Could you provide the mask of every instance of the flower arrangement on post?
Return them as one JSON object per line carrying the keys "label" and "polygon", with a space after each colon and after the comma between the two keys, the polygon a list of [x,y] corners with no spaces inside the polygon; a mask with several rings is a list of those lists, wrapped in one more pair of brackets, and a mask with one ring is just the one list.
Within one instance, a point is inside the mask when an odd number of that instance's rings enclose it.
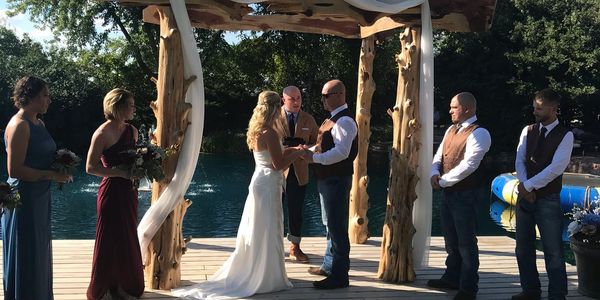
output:
{"label": "flower arrangement on post", "polygon": [[[71,151],[67,149],[59,149],[55,154],[54,160],[51,165],[51,169],[63,175],[72,175],[76,172],[77,168],[81,161],[81,159],[76,154]],[[58,189],[62,191],[63,183],[59,183]]]}
{"label": "flower arrangement on post", "polygon": [[573,208],[571,213],[566,214],[570,215],[572,220],[568,227],[569,236],[585,243],[595,243],[600,245],[600,200],[596,200],[587,208],[583,209],[577,206]]}
{"label": "flower arrangement on post", "polygon": [[121,165],[120,168],[128,170],[131,178],[138,179],[144,177],[151,181],[155,180],[157,181],[162,180],[165,176],[162,164],[167,155],[166,151],[160,147],[153,144],[148,143],[146,144],[141,144],[136,146],[136,148],[121,152],[124,158],[124,164]]}
{"label": "flower arrangement on post", "polygon": [[16,188],[11,187],[8,183],[4,182],[0,182],[0,208],[13,209],[21,205],[20,196]]}

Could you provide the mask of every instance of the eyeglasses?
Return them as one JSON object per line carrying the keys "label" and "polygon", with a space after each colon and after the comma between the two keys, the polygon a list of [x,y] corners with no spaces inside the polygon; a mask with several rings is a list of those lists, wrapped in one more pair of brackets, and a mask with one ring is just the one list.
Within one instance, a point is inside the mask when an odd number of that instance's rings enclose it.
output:
{"label": "eyeglasses", "polygon": [[333,93],[322,94],[322,98],[327,99],[332,95],[338,94],[342,94],[338,92],[331,92]]}

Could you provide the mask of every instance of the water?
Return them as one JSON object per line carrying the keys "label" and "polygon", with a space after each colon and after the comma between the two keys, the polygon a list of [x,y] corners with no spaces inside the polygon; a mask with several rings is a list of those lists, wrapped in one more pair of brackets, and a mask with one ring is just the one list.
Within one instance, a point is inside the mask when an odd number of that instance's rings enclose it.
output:
{"label": "water", "polygon": [[[254,166],[252,155],[241,155],[201,154],[195,173],[185,198],[194,202],[188,209],[183,222],[183,236],[204,237],[232,237],[236,235]],[[82,165],[73,183],[65,185],[60,192],[53,186],[52,225],[53,239],[93,239],[95,235],[96,211],[96,197],[101,178],[86,174]],[[370,206],[368,212],[370,236],[381,236],[386,207],[386,202],[389,168],[386,155],[369,157],[368,172],[370,179],[368,190]],[[321,222],[320,205],[315,181],[312,179],[307,189],[307,196],[305,202],[305,218],[302,231],[304,236],[325,236],[325,229]],[[489,187],[482,192],[478,217],[479,235],[505,235],[506,231],[495,224],[489,214]],[[433,199],[432,236],[441,236],[439,209],[441,193],[434,190]],[[140,192],[139,211],[139,219],[150,205],[150,193]],[[0,160],[0,178],[6,179],[6,159],[4,155]]]}
{"label": "water", "polygon": [[[185,198],[194,202],[187,210],[183,224],[183,236],[204,237],[235,237],[247,194],[247,189],[254,167],[254,163],[251,154],[241,156],[214,154],[201,154],[191,183]],[[53,184],[52,223],[53,239],[95,239],[96,197],[101,178],[86,174],[82,166],[75,177],[75,181],[64,186],[62,191],[58,191]],[[386,209],[386,203],[389,169],[387,155],[371,155],[368,162],[368,174],[370,178],[368,189],[370,207],[368,212],[370,236],[381,236]],[[478,235],[502,236],[507,235],[514,238],[514,210],[500,201],[491,193],[489,180],[482,191],[478,208]],[[325,229],[321,221],[320,203],[315,182],[312,178],[307,189],[304,215],[303,236],[325,236]],[[441,236],[440,215],[441,192],[434,190],[433,197],[432,226],[432,236]],[[140,192],[138,218],[141,218],[150,205],[150,192]],[[570,249],[566,229],[569,220],[565,219],[565,230],[563,234],[566,261],[571,264],[575,264],[574,257]],[[0,156],[0,180],[6,180],[6,153]],[[543,250],[538,239],[536,246],[538,250]]]}

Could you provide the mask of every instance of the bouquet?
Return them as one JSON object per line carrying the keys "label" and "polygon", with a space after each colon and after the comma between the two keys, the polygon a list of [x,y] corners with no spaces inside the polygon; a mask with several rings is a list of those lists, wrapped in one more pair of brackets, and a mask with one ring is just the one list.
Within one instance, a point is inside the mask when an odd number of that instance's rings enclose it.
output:
{"label": "bouquet", "polygon": [[571,213],[567,213],[573,221],[569,224],[568,229],[569,236],[586,243],[595,243],[600,245],[600,200],[594,200],[588,208],[584,209],[577,206],[573,208]]}
{"label": "bouquet", "polygon": [[167,155],[166,151],[160,147],[149,143],[136,145],[136,148],[121,152],[125,162],[119,167],[129,171],[130,177],[134,179],[146,178],[150,181],[154,180],[158,181],[163,179],[165,176],[163,169],[162,164]]}
{"label": "bouquet", "polygon": [[[69,150],[65,149],[61,149],[56,152],[55,156],[54,161],[51,165],[51,169],[63,175],[72,175],[76,172],[78,164],[82,161],[76,154]],[[63,183],[59,183],[59,190],[62,190]]]}
{"label": "bouquet", "polygon": [[9,209],[13,209],[20,205],[21,205],[20,196],[16,189],[13,189],[8,183],[4,182],[0,182],[0,207],[6,208]]}

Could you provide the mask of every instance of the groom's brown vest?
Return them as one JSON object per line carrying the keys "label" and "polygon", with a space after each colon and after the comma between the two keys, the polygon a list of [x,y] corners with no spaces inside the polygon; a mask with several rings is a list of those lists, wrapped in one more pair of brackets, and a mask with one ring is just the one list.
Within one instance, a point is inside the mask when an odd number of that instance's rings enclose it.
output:
{"label": "groom's brown vest", "polygon": [[[314,164],[315,177],[318,179],[322,179],[335,176],[347,176],[353,174],[353,162],[358,152],[357,141],[358,136],[355,136],[352,142],[351,150],[347,158],[341,161],[331,165]],[[317,139],[316,153],[323,153],[331,149],[335,146],[331,132],[332,129],[337,120],[344,116],[350,117],[355,122],[353,117],[349,113],[348,109],[344,109],[331,118],[324,121],[319,129],[319,133]]]}

